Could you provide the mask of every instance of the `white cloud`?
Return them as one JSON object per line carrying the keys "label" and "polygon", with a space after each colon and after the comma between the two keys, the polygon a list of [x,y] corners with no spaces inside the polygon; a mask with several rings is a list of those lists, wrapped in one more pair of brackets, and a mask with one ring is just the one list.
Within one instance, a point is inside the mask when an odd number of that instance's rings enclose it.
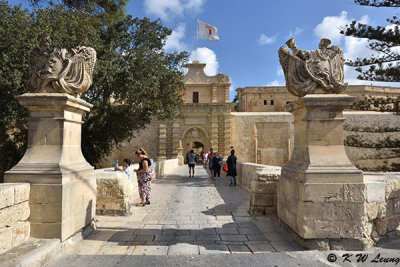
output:
{"label": "white cloud", "polygon": [[282,67],[278,67],[277,69],[277,73],[276,73],[278,77],[284,76],[284,73]]}
{"label": "white cloud", "polygon": [[186,12],[197,14],[202,11],[202,7],[206,0],[145,0],[144,3],[145,12],[152,15],[155,15],[165,20],[170,20],[176,17],[181,17]]}
{"label": "white cloud", "polygon": [[282,81],[278,80],[274,80],[274,81],[268,83],[266,86],[283,86],[286,84]]}
{"label": "white cloud", "polygon": [[[210,76],[215,75],[218,73],[219,64],[217,58],[217,57],[214,51],[208,48],[204,47],[199,47],[201,48],[197,48],[197,58],[199,62],[202,63],[206,63],[206,66],[204,70],[206,74]],[[189,57],[189,60],[192,61],[196,58],[196,50],[195,50],[193,51],[192,51]]]}
{"label": "white cloud", "polygon": [[323,21],[314,28],[314,34],[318,36],[320,38],[326,38],[331,39],[332,42],[339,43],[343,37],[343,36],[340,32],[340,28],[344,27],[346,25],[351,23],[351,21],[348,17],[348,13],[346,11],[342,11],[340,15],[341,16],[328,16],[323,18]]}
{"label": "white cloud", "polygon": [[186,27],[185,23],[180,23],[176,29],[172,31],[172,34],[167,38],[165,46],[165,50],[176,50],[181,51],[186,50],[186,44],[181,40],[183,39],[185,35],[185,31]]}
{"label": "white cloud", "polygon": [[[321,23],[317,25],[314,29],[314,34],[320,38],[326,38],[330,39],[333,43],[339,43],[345,36],[340,33],[340,29],[345,27],[345,26],[350,24],[355,19],[351,18],[348,18],[348,13],[343,10],[339,16],[328,16],[324,17]],[[367,15],[363,15],[358,21],[362,23],[368,23],[369,19]]]}
{"label": "white cloud", "polygon": [[261,46],[268,45],[274,43],[276,40],[276,36],[269,37],[264,34],[261,34],[258,40],[258,44]]}
{"label": "white cloud", "polygon": [[296,27],[295,31],[294,32],[290,31],[289,34],[289,38],[295,37],[296,36],[300,34],[304,31],[302,28]]}

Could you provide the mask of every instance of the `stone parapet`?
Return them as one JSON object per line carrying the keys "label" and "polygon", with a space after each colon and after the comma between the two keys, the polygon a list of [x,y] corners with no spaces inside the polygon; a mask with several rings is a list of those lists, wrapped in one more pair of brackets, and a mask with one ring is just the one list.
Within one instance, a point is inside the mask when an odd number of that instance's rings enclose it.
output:
{"label": "stone parapet", "polygon": [[130,204],[133,202],[134,196],[137,196],[137,189],[136,175],[133,169],[138,169],[138,164],[131,165],[131,178],[128,182],[128,176],[124,172],[116,171],[112,168],[108,168],[95,170],[95,174],[97,186],[96,214],[99,215],[125,216],[130,214]]}
{"label": "stone parapet", "polygon": [[377,243],[382,240],[386,240],[400,237],[400,173],[366,173],[364,177],[366,182],[366,198],[365,207],[368,219],[368,227],[366,233],[375,243]]}
{"label": "stone parapet", "polygon": [[29,201],[30,189],[30,185],[26,183],[7,183],[3,184],[0,184],[0,254],[5,252],[14,247],[24,242],[30,238],[30,224],[27,220],[30,215]]}
{"label": "stone parapet", "polygon": [[[125,216],[130,214],[131,203],[138,197],[138,188],[136,174],[133,170],[139,168],[138,164],[133,164],[131,167],[131,180],[128,182],[128,177],[124,172],[116,171],[112,168],[99,169],[95,170],[95,174],[97,186],[96,213],[98,215]],[[155,166],[155,179],[167,174],[174,170],[178,165],[178,159],[171,159],[169,160],[162,160],[154,162]]]}
{"label": "stone parapet", "polygon": [[257,164],[237,162],[237,182],[250,191],[251,195],[250,204],[250,215],[276,214],[277,208],[277,190],[281,169],[280,167]]}

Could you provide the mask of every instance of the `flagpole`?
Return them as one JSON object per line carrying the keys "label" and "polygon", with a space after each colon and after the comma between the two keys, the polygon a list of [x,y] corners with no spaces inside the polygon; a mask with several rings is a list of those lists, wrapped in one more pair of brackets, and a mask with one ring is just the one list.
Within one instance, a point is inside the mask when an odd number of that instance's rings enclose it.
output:
{"label": "flagpole", "polygon": [[197,62],[198,60],[198,40],[199,24],[199,19],[197,19],[197,23],[196,32],[197,30],[196,35],[196,57],[195,55]]}

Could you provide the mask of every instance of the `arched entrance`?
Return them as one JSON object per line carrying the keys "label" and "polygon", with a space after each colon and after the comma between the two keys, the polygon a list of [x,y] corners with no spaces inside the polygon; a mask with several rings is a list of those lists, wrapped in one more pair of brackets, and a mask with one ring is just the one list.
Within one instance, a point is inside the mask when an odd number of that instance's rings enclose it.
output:
{"label": "arched entrance", "polygon": [[205,130],[200,127],[190,127],[192,128],[189,128],[183,133],[182,138],[182,143],[184,151],[184,155],[185,157],[186,153],[192,149],[200,156],[203,152],[208,150],[209,148],[208,136]]}

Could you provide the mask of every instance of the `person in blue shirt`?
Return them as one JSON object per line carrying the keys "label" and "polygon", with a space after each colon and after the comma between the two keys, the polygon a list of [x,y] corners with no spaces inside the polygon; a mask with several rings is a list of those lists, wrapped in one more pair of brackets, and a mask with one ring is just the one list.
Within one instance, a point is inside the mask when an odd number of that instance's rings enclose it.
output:
{"label": "person in blue shirt", "polygon": [[212,164],[214,177],[214,181],[218,174],[218,177],[220,177],[221,164],[223,164],[223,158],[221,157],[220,156],[218,152],[216,152],[215,155],[212,160],[213,160]]}
{"label": "person in blue shirt", "polygon": [[128,182],[131,182],[131,169],[130,164],[131,166],[131,160],[129,158],[125,158],[123,161],[123,164],[122,169],[117,163],[116,166],[114,166],[118,169],[116,170],[126,173],[128,178]]}

